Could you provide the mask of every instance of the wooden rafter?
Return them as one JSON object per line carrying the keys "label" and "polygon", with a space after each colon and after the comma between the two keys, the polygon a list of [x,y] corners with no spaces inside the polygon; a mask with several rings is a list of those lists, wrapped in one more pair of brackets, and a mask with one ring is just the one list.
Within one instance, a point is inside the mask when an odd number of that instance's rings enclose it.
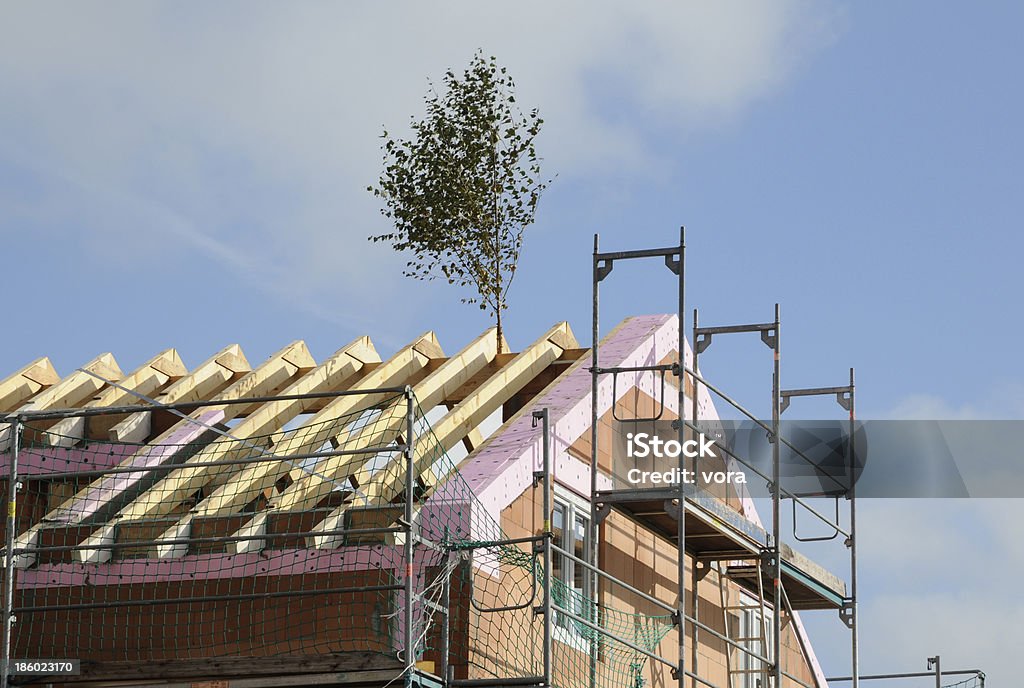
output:
{"label": "wooden rafter", "polygon": [[0,381],[0,414],[15,410],[33,396],[59,382],[60,378],[48,357],[41,357],[30,363],[6,378]]}
{"label": "wooden rafter", "polygon": [[[518,391],[559,358],[566,349],[578,348],[578,344],[567,322],[562,322],[554,327],[495,374],[483,383],[431,428],[433,436],[443,450],[447,451],[498,409]],[[385,469],[381,471],[387,479],[370,483],[364,493],[369,503],[374,503],[398,490],[402,472]],[[417,443],[414,459],[417,476],[432,468],[427,462],[433,458],[431,443],[425,441]],[[426,481],[432,484],[437,482],[438,475]]]}
{"label": "wooden rafter", "polygon": [[[118,381],[118,387],[108,387],[81,408],[99,408],[140,403],[138,395],[151,396],[167,385],[185,376],[188,372],[177,353],[174,349],[169,349],[158,354],[129,375]],[[80,417],[68,418],[59,422],[50,428],[46,436],[48,443],[55,446],[72,446],[83,438],[98,439],[105,438],[108,430],[123,419],[124,415],[112,416]],[[135,395],[122,388],[134,391]]]}
{"label": "wooden rafter", "polygon": [[[325,423],[331,424],[329,428],[318,428],[317,432],[303,434],[300,427],[292,436],[271,448],[274,453],[282,455],[301,454],[315,451],[324,444],[326,437],[332,437],[338,445],[342,444],[344,428],[351,420],[351,415],[384,401],[387,395],[368,394],[339,397],[310,419],[303,427],[312,428]],[[235,512],[292,470],[292,464],[284,462],[260,462],[247,467],[233,476],[232,480],[220,486],[196,507],[196,516],[210,516]],[[412,376],[425,369],[431,361],[444,356],[433,333],[426,333],[352,386],[353,390],[401,386]],[[323,466],[318,465],[317,472],[324,470]]]}
{"label": "wooden rafter", "polygon": [[[119,519],[128,521],[163,516],[172,511],[204,482],[205,474],[199,466],[214,452],[217,445],[227,443],[238,446],[235,440],[224,440],[212,443],[190,458],[185,467],[174,471],[162,479],[119,512]],[[304,342],[296,341],[271,356],[268,360],[223,391],[215,401],[226,401],[273,394],[297,374],[307,371],[315,364]],[[224,421],[232,420],[243,406],[232,404],[219,406],[215,403],[196,411],[193,415],[221,411]]]}
{"label": "wooden rafter", "polygon": [[[564,351],[578,346],[567,322],[562,322],[554,327],[473,390],[437,423],[432,426],[432,435],[445,452],[464,438],[523,387],[560,357]],[[363,499],[360,503],[374,505],[400,491],[404,475],[401,465],[402,457],[397,455],[387,466],[378,467],[371,473],[371,468],[364,464],[352,479],[359,484]],[[414,446],[414,464],[417,475],[430,472],[437,457],[435,453],[436,447],[432,441],[419,441]],[[313,529],[319,531],[336,531],[344,527],[344,515],[349,506],[343,505],[335,510]],[[332,535],[313,538],[317,547],[334,547],[339,541],[339,537]],[[435,484],[442,476],[430,475],[427,481]]]}
{"label": "wooden rafter", "polygon": [[[201,475],[203,467],[189,465],[166,476],[121,509],[114,518],[88,537],[82,544],[109,544],[113,539],[117,523],[159,517],[169,513],[191,494],[189,488],[204,481]],[[296,341],[276,353],[260,366],[232,384],[214,398],[214,402],[275,394],[297,377],[305,374],[316,365],[304,342]],[[149,446],[158,446],[164,439],[188,425],[202,422],[199,418],[212,416],[218,418],[218,422],[230,420],[245,408],[244,404],[219,405],[215,403],[194,412],[191,416],[166,432]],[[73,555],[79,562],[101,562],[110,560],[110,549],[77,549]],[[171,451],[161,452],[160,463],[170,460],[177,451],[172,447]],[[87,488],[75,496],[90,499]]]}
{"label": "wooden rafter", "polygon": [[[441,403],[493,360],[497,353],[495,329],[491,328],[413,387],[420,410],[425,413]],[[373,461],[374,455],[359,455],[331,457],[317,464],[316,474],[308,473],[290,485],[273,503],[279,511],[291,511],[313,508],[332,491],[334,482],[348,480],[357,487],[370,478],[364,471],[365,465]],[[405,399],[395,402],[377,421],[346,440],[341,446],[347,450],[386,445],[405,431],[406,418]]]}
{"label": "wooden rafter", "polygon": [[[219,351],[188,374],[169,386],[155,397],[158,402],[167,404],[180,403],[216,397],[226,386],[252,370],[239,345],[232,344]],[[152,434],[152,412],[139,412],[129,416],[113,427],[108,434],[111,441],[144,443]]]}
{"label": "wooden rafter", "polygon": [[[111,353],[104,353],[24,403],[17,411],[21,412],[71,408],[78,406],[107,386],[103,379],[115,382],[121,379],[123,374]],[[6,450],[10,445],[10,427],[5,427],[0,430],[0,451]],[[45,430],[56,423],[52,420],[36,420],[29,424],[31,430]]]}

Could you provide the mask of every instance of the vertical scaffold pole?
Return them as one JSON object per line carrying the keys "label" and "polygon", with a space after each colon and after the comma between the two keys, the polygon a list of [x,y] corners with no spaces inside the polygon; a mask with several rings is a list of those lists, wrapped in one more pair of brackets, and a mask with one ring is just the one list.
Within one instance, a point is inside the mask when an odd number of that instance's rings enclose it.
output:
{"label": "vertical scaffold pole", "polygon": [[[443,617],[443,622],[441,642],[441,678],[443,686],[449,686],[451,680],[449,675],[450,659],[451,610],[450,591],[450,582],[451,576],[450,567],[446,566],[442,583],[441,604]],[[450,550],[446,555],[445,563],[450,565],[452,556]]]}
{"label": "vertical scaffold pole", "polygon": [[[685,637],[686,633],[686,598],[685,594],[686,576],[686,549],[685,545],[686,529],[686,488],[685,481],[681,478],[678,482],[679,492],[677,530],[678,562],[678,598],[679,604],[678,615],[679,651],[678,688],[685,688],[686,670]],[[685,296],[685,228],[681,226],[679,236],[679,262],[677,274],[678,283],[677,348],[679,360],[679,373],[677,399],[678,439],[681,447],[685,439],[684,409],[685,405],[685,329],[683,323]],[[685,456],[680,451],[679,460],[679,476],[685,476]],[[692,642],[696,642],[695,635]]]}
{"label": "vertical scaffold pole", "polygon": [[553,682],[552,669],[553,622],[552,615],[552,553],[553,535],[551,519],[552,505],[552,473],[550,447],[549,408],[540,409],[542,424],[543,494],[542,507],[544,511],[543,526],[544,549],[543,554],[544,585],[543,616],[544,629],[543,666],[544,688],[550,688]]}
{"label": "vertical scaffold pole", "polygon": [[404,552],[405,576],[404,641],[405,645],[404,654],[406,676],[411,677],[415,664],[414,631],[413,627],[414,617],[414,588],[413,584],[414,554],[414,526],[413,528],[415,479],[414,446],[415,421],[414,410],[414,396],[411,385],[405,388],[406,408],[406,431],[404,455],[405,471],[405,502],[404,517],[405,535]]}
{"label": "vertical scaffold pole", "polygon": [[20,486],[18,480],[18,459],[22,426],[19,418],[15,418],[10,424],[11,444],[8,480],[8,506],[6,518],[6,533],[4,571],[4,594],[3,653],[0,659],[0,687],[7,688],[9,684],[13,624],[15,619],[13,614],[14,596],[15,554],[17,493]]}
{"label": "vertical scaffold pole", "polygon": [[[691,345],[692,352],[691,363],[691,368],[694,374],[691,376],[692,384],[691,392],[692,396],[691,403],[691,422],[694,427],[694,437],[696,437],[696,429],[698,425],[698,396],[699,382],[696,376],[698,372],[698,357],[697,342],[698,320],[698,309],[694,307],[693,314],[693,331]],[[692,463],[693,475],[696,475],[697,467],[697,457],[695,456]],[[685,388],[684,377],[681,370],[681,383]]]}
{"label": "vertical scaffold pole", "polygon": [[849,492],[850,498],[850,525],[851,587],[850,615],[851,627],[851,664],[852,688],[859,688],[859,650],[857,580],[857,545],[856,522],[856,489],[855,418],[855,387],[854,368],[850,368],[849,390],[850,452],[851,467]]}
{"label": "vertical scaffold pole", "polygon": [[774,325],[774,362],[772,404],[772,480],[773,484],[772,495],[773,527],[772,557],[773,597],[773,684],[774,688],[782,688],[781,633],[782,590],[781,571],[781,541],[780,504],[781,500],[780,439],[781,389],[780,370],[780,306],[776,303]]}
{"label": "vertical scaffold pole", "polygon": [[935,673],[935,688],[941,688],[941,659],[940,655],[937,655],[933,658],[929,658],[929,666],[934,665]]}
{"label": "vertical scaffold pole", "polygon": [[[598,417],[599,357],[599,283],[601,279],[597,257],[599,249],[599,235],[594,234],[592,325],[591,369],[592,373],[591,395],[591,473],[590,550],[587,554],[591,564],[596,572],[599,566],[598,548],[598,510],[595,496],[598,490]],[[596,686],[596,672],[597,638],[595,633],[591,646],[590,669],[590,687]],[[598,583],[596,574],[589,572],[590,582],[589,588],[592,603],[587,608],[597,610]],[[599,623],[598,618],[591,618],[592,623]],[[613,406],[616,401],[612,399]]]}
{"label": "vertical scaffold pole", "polygon": [[[698,370],[697,332],[699,323],[698,308],[693,308],[693,330],[691,342],[691,368],[693,372],[691,392],[691,423],[693,427],[692,437],[697,440],[698,432],[698,387],[699,383],[696,377]],[[691,594],[694,620],[699,622],[699,598],[698,589],[699,581],[695,558],[692,570],[692,583],[693,589]],[[699,650],[698,646],[699,638],[699,630],[695,623],[693,628],[691,658],[692,665],[691,670],[695,675],[699,674],[698,667]],[[681,350],[680,355],[680,385],[685,394],[685,356]],[[697,476],[697,457],[694,456],[692,464],[693,476]],[[695,676],[691,682],[692,688],[697,688],[698,684]],[[726,647],[726,658],[728,663],[729,648]]]}

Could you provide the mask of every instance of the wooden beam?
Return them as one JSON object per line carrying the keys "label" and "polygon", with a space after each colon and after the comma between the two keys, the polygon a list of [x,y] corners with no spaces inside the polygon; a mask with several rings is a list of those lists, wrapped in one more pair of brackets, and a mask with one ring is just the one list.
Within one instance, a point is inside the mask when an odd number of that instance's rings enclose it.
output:
{"label": "wooden beam", "polygon": [[[118,511],[117,515],[88,537],[82,544],[106,545],[113,541],[117,523],[163,516],[171,512],[205,482],[201,466],[176,469]],[[220,393],[213,401],[222,401],[274,394],[293,379],[315,364],[304,342],[296,341],[276,353],[255,370],[245,375]],[[195,410],[188,420],[183,419],[151,444],[141,449],[142,454],[155,445],[159,451],[158,462],[163,463],[170,461],[184,446],[159,447],[160,443],[168,436],[198,422],[199,417],[214,416],[225,422],[234,417],[245,405],[212,405]],[[111,556],[110,549],[85,549],[75,551],[74,556],[78,562],[107,562]],[[119,488],[107,491],[114,493],[109,499],[123,497],[127,489]],[[132,486],[138,484],[138,479],[125,481],[122,477],[121,483]],[[194,387],[186,393],[186,397],[197,393]],[[124,463],[130,463],[134,457],[130,457]],[[86,488],[77,497],[90,490]]]}
{"label": "wooden beam", "polygon": [[[316,363],[303,340],[296,340],[273,354],[259,367],[243,376],[218,395],[217,401],[225,401],[277,394],[293,382],[297,376],[303,375],[316,367]],[[242,414],[247,407],[243,405],[233,404],[221,406],[211,404],[202,410],[225,410],[225,420],[230,420]]]}
{"label": "wooden beam", "polygon": [[[119,512],[118,519],[128,521],[164,516],[172,511],[185,499],[205,483],[206,472],[200,466],[218,451],[218,445],[229,445],[237,451],[239,442],[224,437],[210,444],[188,460],[185,466],[168,474]],[[313,360],[304,342],[296,341],[277,352],[255,370],[249,373],[223,391],[214,401],[225,401],[275,393],[289,381]],[[194,414],[223,412],[223,422],[227,422],[237,415],[242,405],[218,405],[214,403],[197,410]]]}
{"label": "wooden beam", "polygon": [[[122,378],[123,374],[112,354],[108,352],[100,355],[84,365],[81,370],[77,370],[34,397],[20,407],[18,411],[38,411],[52,409],[74,408],[106,386],[96,375],[116,383]],[[33,427],[43,423],[33,422]],[[52,424],[53,420],[46,422]]]}
{"label": "wooden beam", "polygon": [[60,381],[60,377],[48,357],[42,357],[33,361],[0,382],[0,414],[15,410],[36,394]]}
{"label": "wooden beam", "polygon": [[[158,402],[167,404],[188,402],[214,397],[234,380],[252,370],[239,345],[232,344],[219,351],[188,374],[171,385],[155,397]],[[110,441],[141,443],[146,441],[152,434],[151,421],[153,412],[139,412],[129,416],[112,428],[108,433]]]}
{"label": "wooden beam", "polygon": [[[211,432],[201,426],[231,420],[244,406],[223,404],[203,407],[194,411],[189,420],[182,419],[156,439],[119,463],[119,467],[138,467],[153,468],[173,460],[178,453]],[[146,477],[146,472],[135,472],[122,475],[98,478],[49,513],[42,522],[75,523],[113,509],[118,502],[129,498]],[[296,341],[277,352],[258,368],[244,375],[216,396],[213,401],[224,401],[273,393],[294,376],[309,368],[314,362],[304,342]],[[240,348],[233,344],[203,364],[197,372],[178,381],[188,385],[175,390],[177,383],[164,394],[181,401],[192,401],[192,397],[219,380],[229,380],[248,366]],[[110,550],[85,550],[75,553],[83,561],[104,561],[110,558]],[[87,539],[106,544],[113,536],[113,525],[108,524]],[[19,535],[18,542],[30,547],[38,536],[39,523]],[[19,560],[19,565],[30,565],[35,558],[27,556]],[[177,502],[165,506],[170,509],[176,508]]]}
{"label": "wooden beam", "polygon": [[[75,408],[108,385],[95,376],[114,382],[120,380],[124,376],[111,353],[103,353],[74,372],[35,396],[21,406],[18,411],[37,411],[57,409]],[[0,451],[5,451],[10,445],[10,427],[6,426],[0,429]],[[28,427],[32,430],[42,430],[50,427],[57,421],[49,420],[30,421]]]}
{"label": "wooden beam", "polygon": [[[480,424],[472,430],[462,439],[462,443],[467,452],[467,454],[472,452],[483,443],[484,439]],[[449,412],[454,409],[455,404],[450,403],[445,405]]]}
{"label": "wooden beam", "polygon": [[[337,446],[343,445],[341,435],[352,420],[352,414],[371,407],[387,399],[387,394],[368,394],[338,397],[288,437],[270,449],[280,455],[301,454],[315,451],[331,438]],[[233,513],[250,502],[279,479],[293,470],[293,462],[266,462],[252,464],[242,469],[228,482],[220,486],[196,508],[195,515],[205,517]],[[400,386],[406,383],[410,376],[425,368],[432,359],[444,356],[433,333],[429,331],[353,385],[353,390]],[[316,469],[319,473],[324,466],[318,465]],[[316,430],[304,433],[302,429]]]}
{"label": "wooden beam", "polygon": [[[175,349],[169,349],[158,354],[122,380],[117,384],[145,396],[152,396],[165,386],[185,376],[188,372]],[[105,438],[109,429],[125,418],[124,414],[105,416],[67,418],[57,423],[47,432],[45,439],[51,446],[72,446],[84,438],[98,439]],[[97,408],[140,403],[140,398],[118,387],[109,387],[83,406],[81,408]]]}
{"label": "wooden beam", "polygon": [[[431,428],[433,436],[442,449],[446,451],[477,427],[558,358],[568,349],[578,348],[578,344],[567,322],[562,322],[554,327],[489,379],[483,383]],[[376,482],[364,490],[368,503],[375,503],[381,499],[389,497],[400,489],[399,479],[402,473],[384,469],[385,480]],[[432,457],[431,442],[418,442],[414,459],[417,476],[421,477],[430,485],[435,485],[445,476],[431,475],[423,476],[432,468],[426,461]]]}
{"label": "wooden beam", "polygon": [[375,675],[381,671],[380,680],[387,681],[400,673],[403,667],[402,663],[379,652],[346,652],[327,655],[289,655],[266,657],[216,657],[201,659],[161,659],[141,661],[99,661],[83,659],[80,666],[81,675],[61,677],[60,682],[107,681],[133,681],[157,679],[203,679],[300,675],[311,673],[340,672],[357,672],[349,676]]}
{"label": "wooden beam", "polygon": [[[566,321],[555,326],[465,397],[456,407],[432,427],[432,435],[445,451],[466,436],[524,386],[561,356],[563,350],[579,347]],[[378,468],[374,475],[379,477],[360,486],[361,497],[359,505],[373,505],[388,499],[401,490],[405,475],[402,465],[403,458],[399,455],[391,460],[386,466]],[[433,440],[424,439],[414,444],[414,463],[417,476],[431,469],[430,462],[435,459]],[[335,510],[313,529],[319,531],[335,531],[344,527],[344,516],[347,506],[343,505]],[[334,547],[340,538],[333,536],[313,537],[316,547]],[[442,476],[431,476],[429,482],[434,485]]]}
{"label": "wooden beam", "polygon": [[[362,454],[327,458],[316,465],[316,476],[308,472],[290,485],[273,503],[279,511],[303,510],[313,508],[332,491],[335,482],[346,480],[358,487],[371,480],[369,466],[377,455]],[[420,410],[424,413],[443,402],[445,398],[493,360],[498,353],[494,327],[485,332],[413,387]],[[406,418],[406,402],[403,398],[384,411],[379,419],[345,441],[340,447],[348,450],[376,446],[385,446],[405,432]]]}

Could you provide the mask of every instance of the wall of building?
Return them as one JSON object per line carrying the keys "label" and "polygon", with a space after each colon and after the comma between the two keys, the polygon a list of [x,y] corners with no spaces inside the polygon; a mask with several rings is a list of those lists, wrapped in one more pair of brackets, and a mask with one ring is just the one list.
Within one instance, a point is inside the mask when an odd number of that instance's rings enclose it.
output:
{"label": "wall of building", "polygon": [[[602,570],[669,605],[677,604],[677,549],[674,544],[614,510],[601,524],[598,550]],[[723,634],[728,614],[733,637],[737,632],[739,610],[723,614],[723,607],[741,604],[741,588],[729,580],[721,587],[718,573],[711,569],[697,585],[697,619]],[[543,530],[542,491],[538,486],[523,493],[501,512],[501,527],[509,538],[539,535]],[[741,652],[735,649],[727,661],[726,643],[708,633],[697,630],[697,673],[716,686],[729,687],[727,668],[730,660],[737,669]],[[616,617],[626,614],[662,616],[665,611],[612,583],[601,581],[600,604],[617,611]],[[539,638],[542,618],[531,613],[499,619],[497,614],[480,614],[476,624],[487,632],[479,634],[479,639],[500,639],[502,626],[514,627]],[[782,662],[784,670],[813,686],[813,676],[788,619],[783,617]],[[476,643],[473,664],[487,671],[513,669],[524,664],[522,657],[509,658],[504,653],[521,650],[522,642],[503,648]],[[530,594],[520,572],[501,571],[496,582],[484,572],[476,572],[476,584],[481,589],[503,590],[509,603]],[[587,654],[558,639],[561,670],[575,677],[587,675]],[[649,415],[657,410],[658,401],[642,393],[620,398],[616,411],[621,418],[630,414]],[[602,468],[610,467],[612,442],[616,427],[610,413],[600,419],[599,462]],[[667,667],[647,658],[642,675],[645,687],[674,685]],[[601,656],[597,664],[603,685],[621,685],[623,667],[610,657]],[[674,628],[663,638],[654,652],[674,662],[678,660],[678,634]],[[686,614],[694,616],[692,576],[694,559],[687,554]],[[589,432],[572,445],[568,452],[583,464],[589,453]],[[686,641],[687,670],[692,671],[693,625],[688,626]],[[723,495],[733,508],[740,509],[740,500],[734,495]],[[734,677],[732,686],[745,685],[739,677]],[[787,678],[783,685],[798,685]],[[666,409],[665,418],[674,416]]]}

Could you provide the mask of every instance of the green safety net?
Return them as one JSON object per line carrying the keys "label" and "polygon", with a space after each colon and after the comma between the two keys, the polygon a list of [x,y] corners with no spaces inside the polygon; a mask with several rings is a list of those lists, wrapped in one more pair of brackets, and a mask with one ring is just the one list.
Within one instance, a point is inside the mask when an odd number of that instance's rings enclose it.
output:
{"label": "green safety net", "polygon": [[[89,662],[332,657],[401,672],[407,637],[412,635],[415,659],[438,672],[445,655],[458,678],[505,678],[541,675],[544,652],[543,617],[535,611],[544,601],[542,559],[531,543],[509,544],[499,524],[489,517],[456,469],[456,454],[435,435],[425,412],[413,408],[415,478],[409,495],[403,446],[407,429],[407,400],[401,395],[375,394],[359,398],[334,417],[299,415],[256,433],[242,414],[214,424],[202,409],[185,421],[164,411],[152,412],[147,442],[113,442],[102,439],[115,425],[140,421],[127,416],[25,423],[21,434],[15,526],[12,658],[77,658]],[[644,686],[647,657],[635,647],[653,652],[673,626],[671,617],[594,601],[555,576],[551,601],[588,622],[555,613],[551,658],[555,686],[583,686],[593,674],[597,686]],[[423,541],[414,541],[412,568],[406,562],[404,514],[407,498],[413,499],[414,521]],[[405,628],[406,586],[411,581],[413,624]],[[2,451],[4,483],[12,458],[9,435]]]}

